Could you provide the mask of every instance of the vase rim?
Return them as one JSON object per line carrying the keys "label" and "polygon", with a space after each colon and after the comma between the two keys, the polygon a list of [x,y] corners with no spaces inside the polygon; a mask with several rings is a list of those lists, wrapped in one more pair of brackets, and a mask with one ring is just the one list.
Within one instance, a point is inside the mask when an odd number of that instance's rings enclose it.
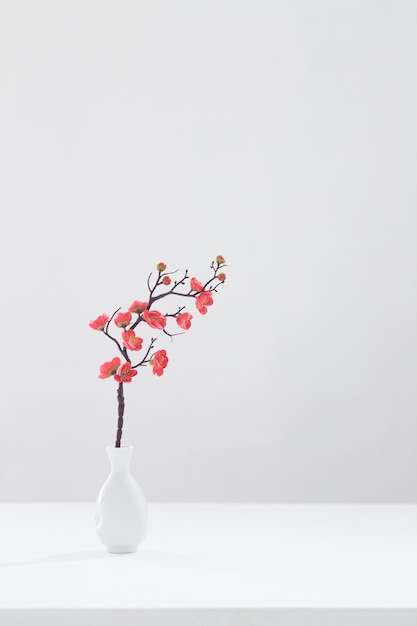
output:
{"label": "vase rim", "polygon": [[133,449],[134,447],[133,445],[129,445],[117,447],[114,445],[108,445],[107,444],[106,449],[116,450],[120,450]]}

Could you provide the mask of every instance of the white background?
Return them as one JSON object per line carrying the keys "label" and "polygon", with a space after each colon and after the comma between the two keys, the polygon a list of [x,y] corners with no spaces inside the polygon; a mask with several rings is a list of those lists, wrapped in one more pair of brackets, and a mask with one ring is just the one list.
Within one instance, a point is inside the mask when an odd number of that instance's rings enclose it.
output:
{"label": "white background", "polygon": [[149,501],[415,502],[417,494],[417,289],[416,207],[417,5],[414,1],[200,0],[185,1],[0,0],[1,401],[0,500],[94,500],[109,469],[104,447],[114,442],[116,426],[116,382],[97,378],[99,364],[116,356],[111,342],[87,326],[92,318],[146,297],[146,277],[159,260],[205,280],[215,254],[226,256],[228,277],[205,318],[195,311],[192,330],[171,342],[161,335],[157,346],[169,350],[170,364],[160,379],[146,367],[126,390],[126,421],[123,443],[136,446],[132,468]]}

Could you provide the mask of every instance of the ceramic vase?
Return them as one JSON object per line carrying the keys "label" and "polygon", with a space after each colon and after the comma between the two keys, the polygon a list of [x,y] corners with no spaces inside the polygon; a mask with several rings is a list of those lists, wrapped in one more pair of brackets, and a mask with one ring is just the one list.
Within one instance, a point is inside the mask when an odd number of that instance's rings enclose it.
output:
{"label": "ceramic vase", "polygon": [[127,553],[136,552],[139,545],[145,537],[147,530],[147,504],[142,491],[135,479],[130,472],[130,463],[134,447],[130,446],[116,448],[109,445],[106,449],[110,463],[110,474],[100,490],[96,505],[96,530],[99,538],[109,553]]}

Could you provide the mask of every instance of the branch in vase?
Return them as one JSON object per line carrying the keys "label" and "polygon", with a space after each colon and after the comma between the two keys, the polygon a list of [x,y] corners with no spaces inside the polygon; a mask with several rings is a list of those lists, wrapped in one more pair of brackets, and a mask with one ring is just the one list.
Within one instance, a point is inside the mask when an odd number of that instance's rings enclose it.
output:
{"label": "branch in vase", "polygon": [[123,388],[123,384],[121,381],[118,386],[117,392],[118,406],[118,419],[116,439],[115,446],[116,448],[121,446],[121,442],[123,426],[124,408],[125,408]]}

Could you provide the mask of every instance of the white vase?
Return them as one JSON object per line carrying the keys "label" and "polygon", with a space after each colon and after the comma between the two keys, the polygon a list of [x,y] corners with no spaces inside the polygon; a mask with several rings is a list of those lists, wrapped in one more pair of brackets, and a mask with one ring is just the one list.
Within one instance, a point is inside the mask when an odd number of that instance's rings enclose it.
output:
{"label": "white vase", "polygon": [[134,446],[118,447],[108,446],[106,449],[109,457],[111,469],[110,474],[100,490],[96,506],[96,528],[99,539],[110,553],[126,553],[135,552],[147,533],[147,507],[144,495],[138,484],[130,472],[130,462]]}

